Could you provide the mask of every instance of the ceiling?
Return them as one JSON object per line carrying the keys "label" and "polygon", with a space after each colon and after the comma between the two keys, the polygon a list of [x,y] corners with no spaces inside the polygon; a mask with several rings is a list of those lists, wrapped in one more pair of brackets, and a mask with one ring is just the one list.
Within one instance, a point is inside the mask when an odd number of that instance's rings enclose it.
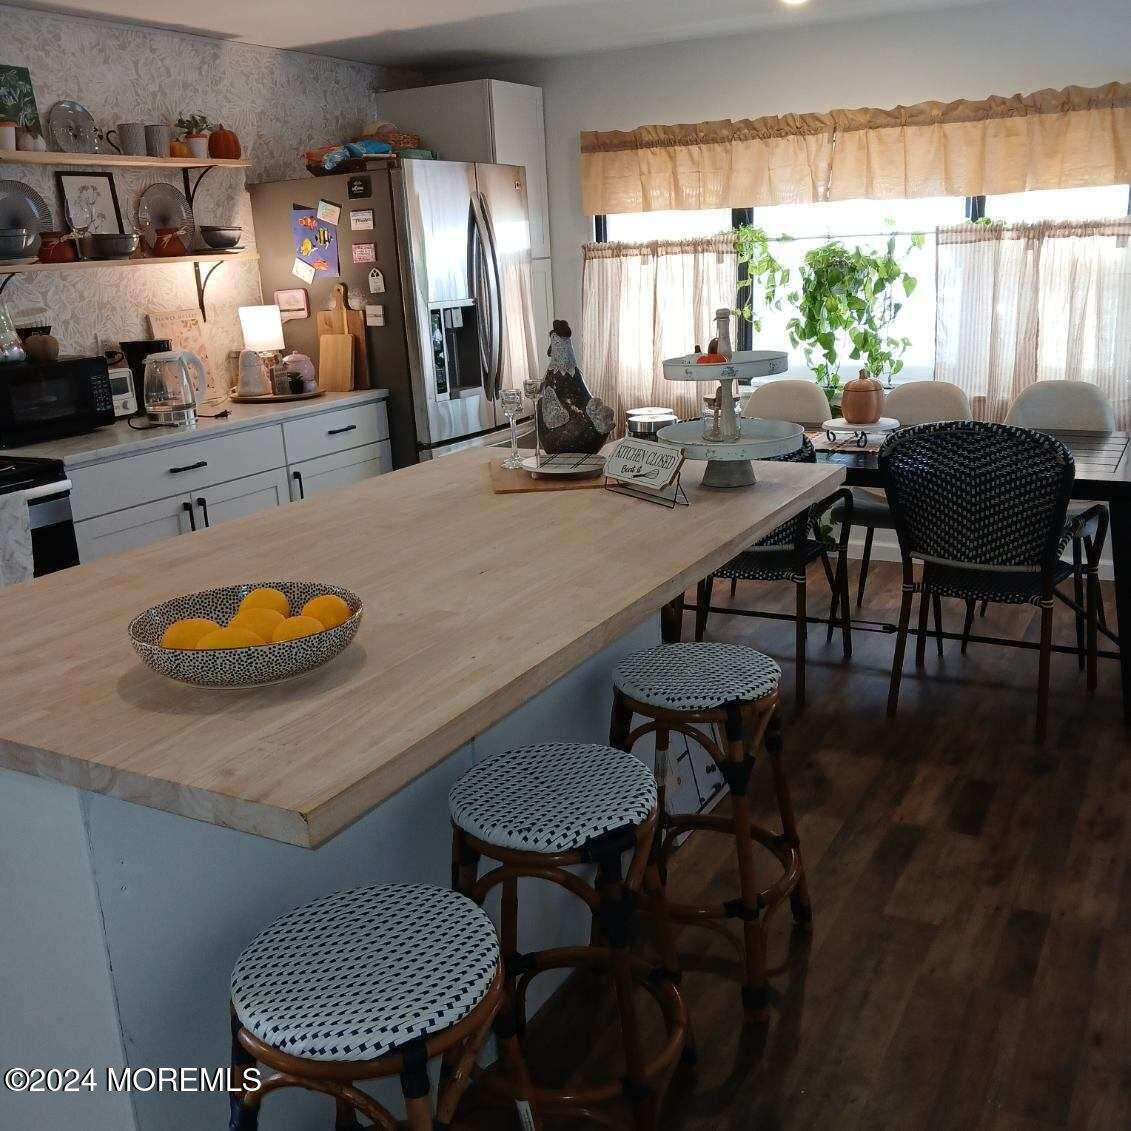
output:
{"label": "ceiling", "polygon": [[793,7],[780,0],[554,0],[370,0],[322,0],[315,6],[304,0],[178,0],[73,0],[61,3],[21,2],[18,6],[148,24],[271,47],[303,50],[345,59],[428,69],[666,43],[792,25],[977,4],[987,0],[811,0]]}

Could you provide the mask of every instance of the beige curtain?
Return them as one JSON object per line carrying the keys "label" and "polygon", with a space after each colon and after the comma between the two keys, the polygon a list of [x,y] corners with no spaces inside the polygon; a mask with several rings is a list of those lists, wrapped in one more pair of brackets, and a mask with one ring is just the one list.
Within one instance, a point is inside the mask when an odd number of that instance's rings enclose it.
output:
{"label": "beige curtain", "polygon": [[1072,87],[980,101],[930,102],[887,110],[863,109],[674,125],[649,125],[630,131],[581,133],[582,205],[587,214],[750,206],[863,198],[886,199],[943,195],[962,196],[1131,182],[1131,83],[1113,83],[1097,88]]}
{"label": "beige curtain", "polygon": [[680,241],[659,241],[638,245],[600,243],[583,248],[582,343],[581,370],[593,392],[615,408],[620,428],[628,408],[650,406],[671,408],[682,420],[699,414],[703,387],[689,382],[668,382],[662,377],[662,359],[688,353],[696,344],[704,348],[714,333],[714,313],[720,307],[732,308],[735,302],[737,261],[730,232],[714,237]]}
{"label": "beige curtain", "polygon": [[979,419],[1002,421],[1013,398],[1026,386],[1041,379],[1081,380],[1097,384],[1113,403],[1120,427],[1131,427],[1131,218],[1108,221],[1014,225],[963,225],[938,230],[936,341],[935,377],[957,383],[967,394]]}

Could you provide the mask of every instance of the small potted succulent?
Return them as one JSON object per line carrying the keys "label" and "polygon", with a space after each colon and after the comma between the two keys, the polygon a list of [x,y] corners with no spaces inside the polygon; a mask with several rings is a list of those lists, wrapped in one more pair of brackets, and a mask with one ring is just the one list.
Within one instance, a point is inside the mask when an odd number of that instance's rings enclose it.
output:
{"label": "small potted succulent", "polygon": [[209,134],[213,127],[205,115],[193,114],[178,118],[176,125],[184,132],[184,141],[188,145],[191,156],[196,157],[208,157]]}

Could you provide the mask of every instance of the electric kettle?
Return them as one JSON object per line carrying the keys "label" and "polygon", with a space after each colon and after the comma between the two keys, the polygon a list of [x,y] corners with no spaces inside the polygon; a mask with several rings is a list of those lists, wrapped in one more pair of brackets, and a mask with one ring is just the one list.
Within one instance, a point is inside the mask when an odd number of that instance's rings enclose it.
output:
{"label": "electric kettle", "polygon": [[204,399],[207,377],[204,364],[196,354],[187,350],[154,353],[146,357],[143,388],[144,404],[148,419],[154,423],[195,427],[197,404]]}

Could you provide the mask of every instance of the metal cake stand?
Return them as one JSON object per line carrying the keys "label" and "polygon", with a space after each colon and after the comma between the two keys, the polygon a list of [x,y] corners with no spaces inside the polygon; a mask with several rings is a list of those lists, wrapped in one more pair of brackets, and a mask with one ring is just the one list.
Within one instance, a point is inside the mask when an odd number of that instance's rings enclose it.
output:
{"label": "metal cake stand", "polygon": [[821,426],[830,443],[841,442],[853,442],[861,448],[866,447],[874,437],[887,435],[897,430],[900,426],[899,421],[893,418],[881,417],[876,421],[866,424],[851,424],[842,417],[825,420]]}
{"label": "metal cake stand", "polygon": [[805,431],[801,425],[786,422],[757,419],[738,419],[739,439],[729,442],[704,440],[702,421],[694,420],[668,426],[656,434],[659,441],[680,447],[685,458],[708,461],[702,481],[703,487],[728,488],[754,485],[756,479],[751,460],[790,454],[801,447]]}

